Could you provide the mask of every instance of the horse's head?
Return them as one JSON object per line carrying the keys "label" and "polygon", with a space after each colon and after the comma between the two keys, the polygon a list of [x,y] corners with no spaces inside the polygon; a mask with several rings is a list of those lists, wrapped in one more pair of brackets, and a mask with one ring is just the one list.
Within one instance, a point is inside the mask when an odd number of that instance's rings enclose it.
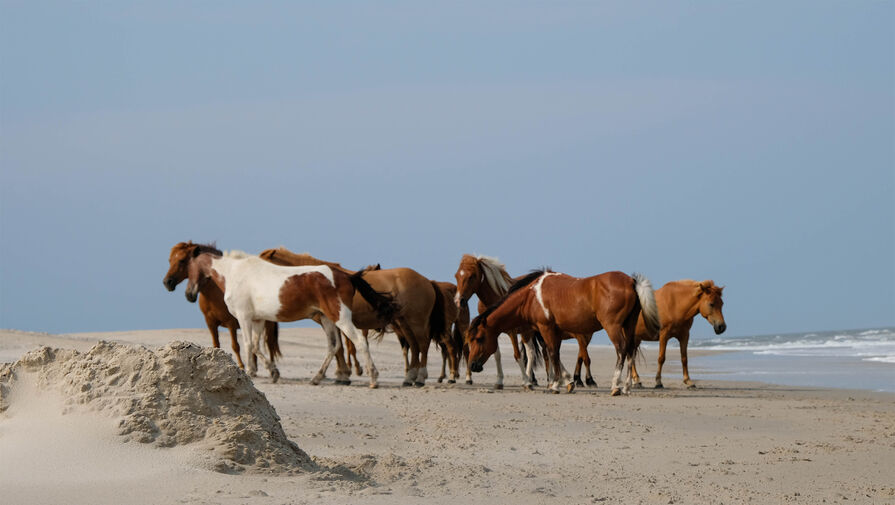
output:
{"label": "horse's head", "polygon": [[172,247],[169,259],[169,269],[163,280],[163,282],[168,291],[173,291],[180,282],[188,277],[187,266],[194,250],[198,250],[199,245],[191,242],[181,242]]}
{"label": "horse's head", "polygon": [[457,293],[455,296],[454,301],[458,308],[467,304],[468,300],[476,292],[483,281],[484,274],[476,258],[470,255],[464,255],[461,261],[455,276],[457,283]]}
{"label": "horse's head", "polygon": [[187,275],[188,281],[185,292],[185,296],[189,302],[193,303],[198,299],[198,294],[201,289],[210,278],[210,273],[211,255],[207,252],[203,252],[199,247],[192,250],[187,263]]}
{"label": "horse's head", "polygon": [[468,361],[470,370],[474,372],[481,372],[483,369],[483,365],[487,360],[498,348],[497,337],[498,333],[487,327],[486,321],[487,317],[478,316],[472,321],[467,332],[467,343],[469,350]]}
{"label": "horse's head", "polygon": [[724,288],[716,286],[712,280],[706,280],[697,284],[700,290],[699,309],[700,313],[713,327],[716,334],[721,334],[727,329],[722,310],[723,305],[722,294]]}

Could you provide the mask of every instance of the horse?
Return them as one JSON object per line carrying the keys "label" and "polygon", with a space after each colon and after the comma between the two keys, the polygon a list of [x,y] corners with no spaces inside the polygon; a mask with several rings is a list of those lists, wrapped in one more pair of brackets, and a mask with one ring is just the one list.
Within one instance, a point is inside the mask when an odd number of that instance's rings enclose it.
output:
{"label": "horse", "polygon": [[[328,351],[321,370],[315,378],[319,379],[341,345],[338,330],[342,331],[353,340],[359,338],[359,333],[352,321],[351,303],[357,292],[371,305],[378,316],[390,324],[399,309],[390,297],[374,290],[363,278],[364,272],[349,275],[328,265],[296,267],[279,266],[241,252],[231,252],[220,256],[214,251],[202,251],[195,249],[188,260],[188,282],[186,293],[187,300],[195,303],[200,286],[209,282],[216,284],[223,292],[228,310],[237,318],[243,331],[243,338],[249,353],[258,355],[265,363],[272,376],[278,377],[279,373],[273,362],[260,352],[259,343],[264,321],[290,322],[321,315],[321,322],[327,334]],[[378,373],[373,362],[366,336],[360,340],[371,388],[377,388]],[[341,367],[337,372],[337,378],[347,379],[348,371]],[[249,368],[252,372],[253,362],[249,360]]]}
{"label": "horse", "polygon": [[[482,370],[482,364],[497,347],[497,336],[501,332],[522,326],[535,326],[543,337],[554,372],[554,378],[549,387],[550,392],[558,393],[561,376],[569,393],[575,387],[568,373],[563,371],[560,361],[559,350],[563,333],[591,333],[605,329],[616,349],[617,358],[611,393],[614,396],[620,394],[620,378],[625,361],[633,362],[637,352],[635,333],[638,317],[642,312],[649,332],[659,331],[659,319],[652,287],[645,276],[638,274],[631,276],[615,271],[585,278],[578,278],[544,269],[533,271],[515,283],[501,300],[489,307],[470,323],[468,334],[470,368],[477,372]],[[628,393],[631,381],[630,364],[623,392]]]}
{"label": "horse", "polygon": [[464,344],[463,336],[469,323],[469,315],[468,306],[458,306],[453,302],[457,292],[457,286],[452,283],[435,281],[442,291],[445,317],[445,325],[444,332],[440,335],[432,335],[433,340],[440,349],[442,356],[441,373],[437,381],[441,383],[447,377],[446,368],[449,363],[451,376],[447,383],[455,383],[459,377],[459,364],[463,354]]}
{"label": "horse", "polygon": [[[444,306],[441,291],[435,283],[410,268],[393,268],[368,271],[363,278],[378,292],[390,294],[398,306],[398,311],[392,320],[382,319],[364,298],[355,296],[352,306],[353,322],[357,328],[364,330],[381,330],[390,325],[400,340],[404,340],[410,349],[411,359],[405,371],[404,386],[423,386],[428,375],[427,368],[428,349],[430,344],[430,335],[441,335],[444,330]],[[279,265],[292,265],[298,262],[318,261],[324,264],[337,265],[317,259],[307,254],[297,254],[282,247],[263,251],[260,255],[261,258]]]}
{"label": "horse", "polygon": [[[206,323],[212,337],[213,348],[220,348],[218,327],[223,326],[229,329],[231,340],[231,345],[239,367],[245,369],[240,353],[240,347],[237,335],[239,323],[228,310],[224,301],[224,293],[213,283],[206,283],[200,290],[198,300],[199,307],[205,318]],[[188,274],[186,266],[194,250],[210,251],[222,254],[213,245],[197,244],[190,242],[181,242],[172,247],[169,257],[169,269],[164,278],[163,283],[168,291],[173,291],[179,283],[186,279]],[[281,354],[278,344],[278,322],[265,322],[266,339],[269,355],[274,359]]]}
{"label": "horse", "polygon": [[[454,299],[457,308],[466,307],[468,313],[468,301],[474,294],[479,297],[478,310],[480,314],[506,294],[511,285],[520,278],[513,278],[507,273],[505,265],[496,258],[482,255],[463,254],[455,275],[457,289]],[[540,354],[535,337],[535,331],[526,327],[508,329],[507,333],[510,338],[515,359],[521,371],[525,389],[531,389],[536,382],[533,371],[534,359]],[[495,363],[497,370],[496,389],[502,389],[504,377],[499,346],[494,352]],[[526,356],[530,358],[524,360],[517,341],[517,334],[521,334]],[[467,365],[466,384],[472,384],[471,371]]]}
{"label": "horse", "polygon": [[[661,326],[658,335],[648,332],[642,320],[638,322],[636,333],[638,341],[659,341],[660,346],[655,388],[663,388],[661,373],[664,362],[667,342],[671,338],[675,338],[679,341],[684,384],[691,388],[696,388],[688,373],[687,347],[690,329],[697,314],[702,315],[712,326],[716,334],[721,334],[727,329],[722,310],[723,304],[722,295],[723,287],[716,286],[712,280],[699,281],[689,280],[671,281],[655,291],[655,296],[661,319]],[[632,370],[634,387],[642,387],[636,367]]]}

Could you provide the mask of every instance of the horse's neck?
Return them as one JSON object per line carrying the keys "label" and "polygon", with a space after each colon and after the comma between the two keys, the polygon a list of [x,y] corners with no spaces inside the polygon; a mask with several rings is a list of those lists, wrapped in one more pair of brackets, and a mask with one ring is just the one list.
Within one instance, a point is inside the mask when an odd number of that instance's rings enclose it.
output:
{"label": "horse's neck", "polygon": [[339,264],[319,259],[309,255],[294,255],[293,262],[295,266],[317,266],[324,265],[337,270],[350,274],[356,273],[355,271],[349,270],[343,267]]}
{"label": "horse's neck", "polygon": [[475,293],[486,306],[489,306],[497,302],[503,295],[495,292],[491,287],[487,280],[483,278],[479,285],[479,286]]}
{"label": "horse's neck", "polygon": [[507,299],[488,316],[485,322],[487,326],[497,329],[501,333],[527,324],[522,314],[522,308],[527,297],[527,293],[517,291]]}
{"label": "horse's neck", "polygon": [[[662,317],[671,317],[671,321],[664,322],[664,324],[677,324],[691,322],[699,313],[699,304],[701,297],[700,293],[693,294],[693,287],[685,284],[681,284],[673,287],[673,289],[659,295],[663,299],[665,307],[660,307],[660,313],[662,313]],[[664,287],[659,290],[667,290]]]}

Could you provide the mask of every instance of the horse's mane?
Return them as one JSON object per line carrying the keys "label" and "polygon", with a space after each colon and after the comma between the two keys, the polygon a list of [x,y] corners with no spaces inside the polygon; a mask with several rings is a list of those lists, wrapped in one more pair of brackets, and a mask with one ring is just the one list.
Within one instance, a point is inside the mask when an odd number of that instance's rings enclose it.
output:
{"label": "horse's mane", "polygon": [[222,251],[219,250],[216,245],[216,242],[212,242],[207,244],[195,244],[191,242],[188,242],[187,245],[192,246],[196,246],[200,254],[203,253],[210,253],[219,256],[223,255]]}
{"label": "horse's mane", "polygon": [[233,259],[245,259],[254,256],[240,250],[230,250],[223,253],[223,256]]}
{"label": "horse's mane", "polygon": [[494,292],[499,295],[505,293],[509,290],[512,280],[506,269],[505,265],[496,258],[483,255],[477,255],[475,257],[482,269],[485,278]]}
{"label": "horse's mane", "polygon": [[322,260],[315,257],[307,253],[296,253],[282,246],[277,248],[263,251],[259,256],[263,259],[270,261],[278,254],[283,256],[298,264],[294,266],[309,266],[324,265],[342,270],[346,270],[339,263]]}
{"label": "horse's mane", "polygon": [[545,266],[544,268],[533,270],[513,284],[501,298],[472,320],[467,331],[472,334],[478,326],[485,324],[485,319],[509,298],[512,294],[529,285],[542,275],[552,271]]}
{"label": "horse's mane", "polygon": [[698,281],[691,279],[682,279],[678,281],[674,281],[684,284],[690,284],[694,287],[701,290],[705,290],[709,294],[713,296],[721,296],[724,288],[719,286],[715,285],[713,280]]}

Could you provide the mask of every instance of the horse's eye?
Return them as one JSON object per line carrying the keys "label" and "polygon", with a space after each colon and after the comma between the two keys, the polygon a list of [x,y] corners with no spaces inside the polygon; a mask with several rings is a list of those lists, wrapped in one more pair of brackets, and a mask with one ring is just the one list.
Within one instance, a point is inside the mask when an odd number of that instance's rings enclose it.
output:
{"label": "horse's eye", "polygon": [[181,266],[186,264],[187,260],[186,258],[179,260],[179,263]]}

